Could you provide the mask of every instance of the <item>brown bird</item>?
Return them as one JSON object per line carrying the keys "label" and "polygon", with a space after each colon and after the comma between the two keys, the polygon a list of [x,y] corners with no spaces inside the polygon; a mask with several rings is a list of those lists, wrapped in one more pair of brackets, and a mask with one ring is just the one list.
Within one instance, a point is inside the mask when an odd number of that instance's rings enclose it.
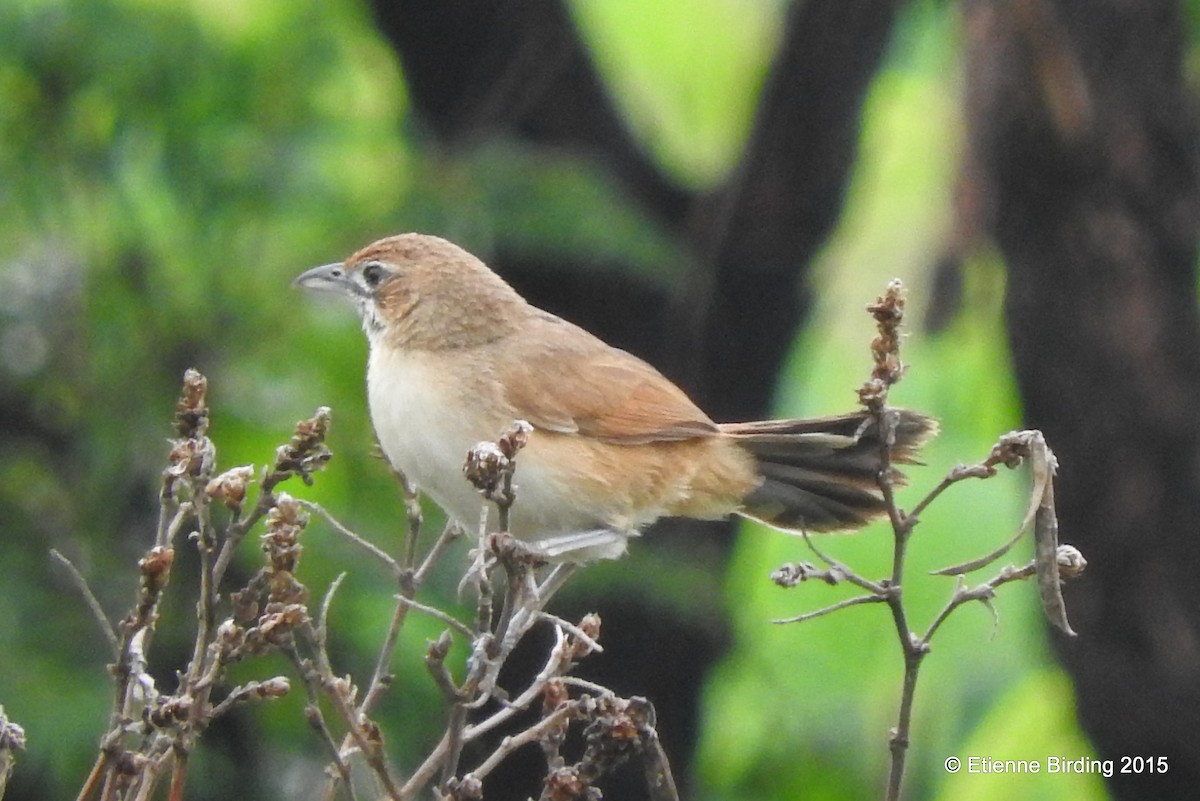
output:
{"label": "brown bird", "polygon": [[[483,500],[461,473],[466,452],[478,442],[493,440],[517,419],[529,422],[533,429],[517,463],[517,499],[510,516],[511,534],[536,545],[549,560],[576,562],[622,554],[628,538],[664,515],[715,520],[736,513],[784,530],[817,532],[856,529],[886,512],[876,484],[880,463],[878,428],[864,411],[823,418],[716,424],[679,388],[648,363],[531,304],[477,258],[446,240],[411,232],[379,240],[340,262],[310,269],[294,281],[299,286],[344,294],[355,303],[370,345],[367,380],[370,415],[381,447],[389,462],[458,521],[471,524],[478,520]],[[918,447],[937,431],[934,419],[901,410],[892,453],[893,462],[913,463]]]}

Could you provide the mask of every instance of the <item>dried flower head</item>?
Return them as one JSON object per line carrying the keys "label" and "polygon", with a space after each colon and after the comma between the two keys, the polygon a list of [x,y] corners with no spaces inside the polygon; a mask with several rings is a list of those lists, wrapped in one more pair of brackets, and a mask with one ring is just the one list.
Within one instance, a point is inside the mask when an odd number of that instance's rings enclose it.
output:
{"label": "dried flower head", "polygon": [[889,388],[900,380],[906,368],[900,357],[900,329],[904,314],[905,301],[903,283],[898,279],[893,279],[887,286],[885,294],[877,298],[876,302],[866,307],[876,321],[878,333],[870,345],[874,364],[874,368],[869,379],[858,390],[860,402],[872,411],[880,411],[885,402]]}
{"label": "dried flower head", "polygon": [[571,766],[563,766],[552,771],[546,776],[543,793],[541,797],[547,801],[599,801],[602,797],[599,791],[591,786],[580,774],[578,768]]}
{"label": "dried flower head", "polygon": [[590,723],[584,732],[586,748],[580,766],[587,766],[586,775],[594,778],[607,772],[622,763],[632,754],[641,749],[644,736],[653,729],[655,722],[654,708],[645,698],[633,697],[628,699],[608,698],[599,699]]}
{"label": "dried flower head", "polygon": [[445,796],[448,801],[477,801],[483,798],[483,784],[481,780],[469,774],[461,779],[452,779],[447,783]]}
{"label": "dried flower head", "polygon": [[265,653],[272,647],[287,646],[291,644],[293,631],[304,624],[309,620],[307,609],[301,602],[293,604],[278,604],[268,605],[267,611],[260,618],[257,626],[247,630],[244,647],[247,652],[255,654]]}
{"label": "dried flower head", "polygon": [[189,368],[184,373],[182,392],[176,407],[175,422],[175,430],[180,438],[189,439],[202,438],[206,433],[209,422],[206,402],[207,382],[206,377],[194,369]]}
{"label": "dried flower head", "polygon": [[248,465],[231,468],[209,481],[205,489],[206,495],[210,498],[221,502],[234,511],[240,509],[246,495],[247,487],[253,480],[254,476],[253,466]]}
{"label": "dried flower head", "polygon": [[145,592],[154,595],[159,595],[169,582],[170,575],[175,550],[165,547],[157,546],[150,549],[143,558],[139,560],[138,564],[142,577],[142,585]]}
{"label": "dried flower head", "polygon": [[5,714],[2,706],[0,706],[0,751],[12,752],[26,750],[26,736],[22,726],[8,719]]}
{"label": "dried flower head", "polygon": [[246,632],[244,628],[232,619],[226,619],[217,628],[214,645],[220,662],[226,664],[237,660],[242,656],[240,652],[244,644]]}
{"label": "dried flower head", "polygon": [[464,475],[484,496],[489,498],[498,492],[505,473],[508,469],[511,461],[495,442],[482,441],[473,446],[467,453],[463,469]]}
{"label": "dried flower head", "polygon": [[288,678],[279,676],[256,683],[258,684],[254,685],[254,695],[258,698],[268,699],[282,697],[290,691],[290,682]]}
{"label": "dried flower head", "polygon": [[569,633],[566,642],[569,659],[573,662],[588,656],[597,648],[596,644],[599,639],[601,628],[601,617],[595,613],[588,613],[583,617],[578,625],[578,629],[585,635],[587,639]]}
{"label": "dried flower head", "polygon": [[464,475],[486,499],[498,505],[504,510],[511,506],[515,498],[512,482],[512,478],[516,468],[516,455],[527,443],[533,429],[532,425],[523,420],[517,420],[494,442],[479,442],[468,451],[463,468]]}
{"label": "dried flower head", "polygon": [[559,679],[552,679],[545,684],[542,691],[542,715],[549,715],[569,701],[570,697],[567,685]]}
{"label": "dried flower head", "polygon": [[332,453],[324,443],[331,423],[331,413],[329,407],[319,407],[312,417],[297,423],[293,435],[288,444],[280,446],[276,451],[275,463],[274,467],[277,472],[299,476],[306,485],[312,485],[312,474],[323,468],[332,457]]}
{"label": "dried flower head", "polygon": [[498,439],[496,443],[505,457],[511,460],[516,458],[518,452],[528,444],[529,437],[533,430],[532,424],[524,420],[516,420]]}
{"label": "dried flower head", "polygon": [[172,448],[168,456],[168,465],[163,472],[163,494],[167,497],[173,496],[176,483],[181,478],[205,479],[211,474],[215,460],[215,450],[211,441],[207,437],[172,440]]}
{"label": "dried flower head", "polygon": [[1059,576],[1065,579],[1075,578],[1083,573],[1088,565],[1087,561],[1078,549],[1071,545],[1063,544],[1058,546],[1057,553],[1057,560]]}
{"label": "dried flower head", "polygon": [[268,513],[266,519],[266,533],[261,537],[263,550],[267,553],[273,571],[292,573],[295,569],[302,551],[299,538],[308,522],[308,515],[298,501],[286,493],[280,493],[275,504]]}
{"label": "dried flower head", "polygon": [[152,726],[159,728],[167,728],[188,719],[192,709],[192,700],[189,696],[184,695],[180,696],[166,696],[158,698],[155,703],[145,708],[143,712],[143,720]]}

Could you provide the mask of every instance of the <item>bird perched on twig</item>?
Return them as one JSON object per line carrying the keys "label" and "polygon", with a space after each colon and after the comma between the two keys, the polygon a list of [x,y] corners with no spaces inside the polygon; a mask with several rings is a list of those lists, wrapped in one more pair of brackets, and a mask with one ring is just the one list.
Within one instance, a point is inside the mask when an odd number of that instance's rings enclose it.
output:
{"label": "bird perched on twig", "polygon": [[[622,554],[627,538],[665,515],[715,520],[736,513],[788,531],[855,530],[886,511],[876,483],[881,464],[878,426],[865,411],[824,418],[716,424],[681,390],[648,363],[527,302],[479,259],[448,241],[412,232],[379,240],[340,262],[310,269],[294,281],[302,287],[339,293],[354,301],[370,346],[366,381],[371,418],[385,458],[451,516],[466,524],[479,520],[481,498],[462,476],[463,457],[476,442],[494,439],[517,419],[533,426],[516,474],[517,498],[510,517],[510,533],[535,546],[548,560],[576,562]],[[920,445],[937,431],[934,419],[901,409],[895,429],[891,461],[911,464]]]}

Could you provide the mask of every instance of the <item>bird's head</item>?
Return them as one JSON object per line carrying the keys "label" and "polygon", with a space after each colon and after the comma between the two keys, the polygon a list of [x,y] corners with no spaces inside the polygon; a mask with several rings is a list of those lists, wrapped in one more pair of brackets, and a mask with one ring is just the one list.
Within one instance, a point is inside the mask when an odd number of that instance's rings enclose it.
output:
{"label": "bird's head", "polygon": [[381,239],[361,249],[339,263],[326,264],[306,271],[294,280],[294,285],[309,289],[332,292],[350,298],[358,309],[364,329],[372,345],[384,344],[411,349],[436,350],[465,347],[493,340],[510,332],[529,307],[522,298],[479,259],[444,239],[424,234],[408,233]]}

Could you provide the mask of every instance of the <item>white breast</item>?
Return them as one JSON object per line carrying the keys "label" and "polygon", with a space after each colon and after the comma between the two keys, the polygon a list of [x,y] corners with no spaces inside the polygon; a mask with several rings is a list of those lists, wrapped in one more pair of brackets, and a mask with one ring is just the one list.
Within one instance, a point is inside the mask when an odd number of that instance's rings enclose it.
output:
{"label": "white breast", "polygon": [[[437,355],[436,366],[427,354],[400,351],[392,348],[372,347],[368,365],[368,397],[372,420],[379,443],[390,463],[454,518],[471,529],[479,520],[485,501],[463,475],[462,467],[469,449],[481,441],[494,441],[513,421],[498,398],[489,396],[476,366],[447,362],[445,353]],[[580,496],[557,470],[546,464],[536,430],[519,460],[516,478],[517,498],[511,522],[511,532],[525,539],[541,540],[551,536],[556,547],[576,561],[615,557],[624,551],[625,536],[642,521],[627,520],[627,515],[614,515],[602,501],[597,509],[580,504]],[[489,510],[489,520],[495,522],[495,510]],[[567,535],[581,535],[580,544]]]}
{"label": "white breast", "polygon": [[372,420],[380,445],[391,464],[454,517],[468,524],[478,519],[483,500],[463,476],[462,467],[468,449],[481,440],[494,439],[500,431],[485,430],[488,424],[463,406],[470,395],[455,377],[447,373],[444,361],[439,360],[438,371],[429,365],[427,356],[388,348],[371,348],[368,366],[368,398]]}

